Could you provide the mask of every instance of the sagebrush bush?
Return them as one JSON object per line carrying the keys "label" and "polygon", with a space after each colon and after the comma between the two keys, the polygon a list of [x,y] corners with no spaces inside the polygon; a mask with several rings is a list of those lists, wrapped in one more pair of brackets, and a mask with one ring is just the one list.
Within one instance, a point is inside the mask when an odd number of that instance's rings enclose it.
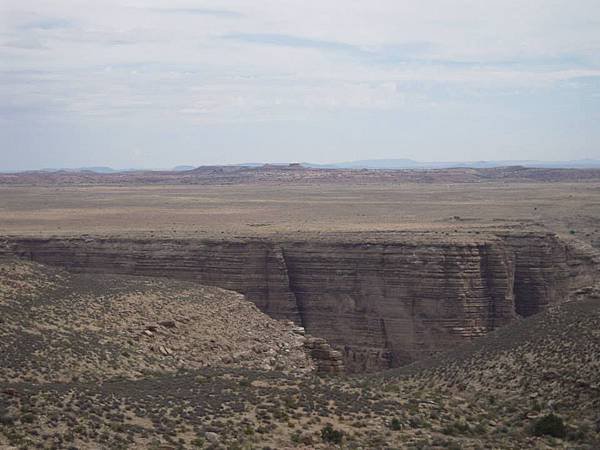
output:
{"label": "sagebrush bush", "polygon": [[327,424],[321,431],[321,437],[324,442],[339,444],[342,442],[344,433],[342,431],[334,429],[331,424]]}
{"label": "sagebrush bush", "polygon": [[393,430],[400,430],[402,427],[400,420],[398,418],[394,418],[391,420],[390,427]]}
{"label": "sagebrush bush", "polygon": [[566,435],[566,427],[561,417],[558,416],[552,413],[550,413],[538,419],[535,423],[533,427],[533,434],[537,436],[541,436],[545,435],[560,438],[564,438]]}

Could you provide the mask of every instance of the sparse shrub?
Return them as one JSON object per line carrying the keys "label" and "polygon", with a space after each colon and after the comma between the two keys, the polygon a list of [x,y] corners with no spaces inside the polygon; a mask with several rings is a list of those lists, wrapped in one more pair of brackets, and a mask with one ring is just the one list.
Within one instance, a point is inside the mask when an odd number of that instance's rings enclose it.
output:
{"label": "sparse shrub", "polygon": [[6,410],[0,409],[0,425],[12,425],[14,422],[14,416],[8,413]]}
{"label": "sparse shrub", "polygon": [[452,436],[456,434],[456,432],[454,428],[451,424],[447,424],[449,425],[445,425],[441,430],[442,433],[449,436]]}
{"label": "sparse shrub", "polygon": [[161,447],[161,443],[158,439],[154,438],[150,443],[148,448],[151,450],[157,450]]}
{"label": "sparse shrub", "polygon": [[401,428],[401,423],[398,418],[393,418],[390,423],[390,428],[393,430],[400,430]]}
{"label": "sparse shrub", "polygon": [[300,431],[297,431],[291,435],[291,441],[296,444],[302,443],[301,442],[301,435]]}
{"label": "sparse shrub", "polygon": [[461,421],[455,421],[452,423],[447,425],[441,430],[443,434],[450,435],[450,436],[462,434],[467,434],[471,432],[470,426],[464,421],[460,420]]}
{"label": "sparse shrub", "polygon": [[458,442],[454,441],[448,441],[450,442],[446,443],[445,448],[448,450],[462,450],[463,447]]}
{"label": "sparse shrub", "polygon": [[285,406],[289,409],[296,409],[298,406],[296,400],[290,397],[289,397],[284,400]]}
{"label": "sparse shrub", "polygon": [[35,416],[31,413],[30,412],[23,414],[20,419],[21,421],[21,422],[30,424],[34,422],[35,418]]}
{"label": "sparse shrub", "polygon": [[344,434],[342,431],[334,429],[331,424],[327,424],[321,431],[321,437],[324,442],[332,443],[337,444],[341,444]]}
{"label": "sparse shrub", "polygon": [[472,431],[476,434],[481,435],[486,433],[487,429],[486,425],[483,422],[479,422],[473,429]]}
{"label": "sparse shrub", "polygon": [[545,435],[560,438],[564,438],[566,434],[566,427],[561,417],[558,416],[552,413],[550,413],[538,419],[535,423],[533,427],[533,434],[537,436],[541,436]]}
{"label": "sparse shrub", "polygon": [[572,429],[567,431],[566,435],[566,439],[572,441],[583,441],[586,437],[586,431],[582,429]]}
{"label": "sparse shrub", "polygon": [[408,423],[409,424],[411,428],[421,428],[423,427],[423,423],[422,419],[418,416],[413,416],[409,418]]}
{"label": "sparse shrub", "polygon": [[385,392],[400,392],[400,390],[399,385],[390,383],[383,386],[382,390]]}

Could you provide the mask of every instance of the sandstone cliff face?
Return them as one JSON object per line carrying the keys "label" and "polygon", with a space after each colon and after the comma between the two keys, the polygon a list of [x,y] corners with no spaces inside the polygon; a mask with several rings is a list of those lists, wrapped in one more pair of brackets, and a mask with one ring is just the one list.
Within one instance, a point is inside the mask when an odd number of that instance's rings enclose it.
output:
{"label": "sandstone cliff face", "polygon": [[5,241],[0,250],[44,263],[64,266],[73,270],[104,273],[119,273],[187,279],[242,292],[262,310],[276,318],[293,320],[311,335],[324,338],[343,354],[348,370],[361,371],[402,365],[485,333],[512,320],[538,312],[547,305],[564,299],[571,289],[587,285],[596,272],[592,258],[574,250],[551,234],[521,233],[503,233],[465,241],[423,240],[391,240],[369,243],[336,241],[286,240],[211,241],[195,240],[150,240],[91,238],[67,239],[12,238]]}

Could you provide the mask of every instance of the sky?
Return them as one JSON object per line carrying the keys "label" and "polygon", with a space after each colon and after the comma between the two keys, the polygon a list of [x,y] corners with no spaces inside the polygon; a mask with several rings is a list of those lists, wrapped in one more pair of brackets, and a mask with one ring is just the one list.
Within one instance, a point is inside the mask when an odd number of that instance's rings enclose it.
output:
{"label": "sky", "polygon": [[224,164],[251,162],[327,162],[383,158],[409,158],[422,161],[543,160],[600,159],[600,0],[232,0],[228,1],[130,0],[75,1],[1,0],[0,5],[0,170],[95,166],[165,168],[180,165]]}

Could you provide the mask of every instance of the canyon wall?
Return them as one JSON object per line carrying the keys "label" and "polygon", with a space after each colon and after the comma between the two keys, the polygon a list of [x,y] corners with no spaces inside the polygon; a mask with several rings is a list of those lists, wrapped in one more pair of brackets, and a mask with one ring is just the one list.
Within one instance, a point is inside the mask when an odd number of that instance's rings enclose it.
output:
{"label": "canyon wall", "polygon": [[551,234],[511,232],[461,240],[399,238],[383,241],[260,239],[235,240],[87,238],[8,238],[0,243],[0,251],[77,271],[132,274],[192,280],[242,292],[262,310],[276,318],[293,320],[312,335],[324,338],[344,355],[346,367],[353,371],[371,370],[402,365],[483,334],[519,317],[534,314],[550,304],[566,298],[569,290],[589,284],[597,274],[592,257],[574,249]]}

